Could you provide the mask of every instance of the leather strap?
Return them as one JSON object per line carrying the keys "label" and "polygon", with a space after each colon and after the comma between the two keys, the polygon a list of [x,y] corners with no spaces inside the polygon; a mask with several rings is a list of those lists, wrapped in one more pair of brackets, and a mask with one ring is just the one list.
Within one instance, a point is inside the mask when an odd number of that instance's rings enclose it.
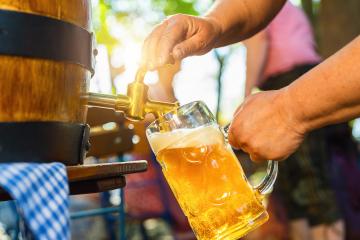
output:
{"label": "leather strap", "polygon": [[85,29],[70,23],[56,19],[44,16],[20,12],[4,10],[0,10],[0,54],[5,55],[11,55],[25,57],[45,59],[72,63],[80,65],[84,67],[94,74],[94,70],[96,50],[94,50],[94,39],[93,34],[89,32]]}

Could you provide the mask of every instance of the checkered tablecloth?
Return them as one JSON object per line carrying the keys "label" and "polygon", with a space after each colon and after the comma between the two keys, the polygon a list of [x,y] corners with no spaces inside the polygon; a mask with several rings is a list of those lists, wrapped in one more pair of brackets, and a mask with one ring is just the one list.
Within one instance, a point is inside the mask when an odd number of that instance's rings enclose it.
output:
{"label": "checkered tablecloth", "polygon": [[0,185],[5,190],[16,200],[17,209],[25,224],[26,231],[26,235],[30,234],[32,239],[46,240],[57,239],[55,240],[70,239],[69,205],[68,196],[69,195],[68,182],[65,165],[58,163],[44,164],[28,163],[18,163],[14,164],[0,164]]}

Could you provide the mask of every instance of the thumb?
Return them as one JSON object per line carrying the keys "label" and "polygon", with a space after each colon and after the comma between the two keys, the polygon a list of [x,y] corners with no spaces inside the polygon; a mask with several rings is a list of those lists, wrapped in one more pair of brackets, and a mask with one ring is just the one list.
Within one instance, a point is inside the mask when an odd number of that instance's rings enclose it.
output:
{"label": "thumb", "polygon": [[253,153],[254,154],[249,154],[250,156],[250,158],[253,162],[260,163],[265,161],[268,160],[263,157],[257,154]]}
{"label": "thumb", "polygon": [[201,35],[197,34],[182,42],[176,45],[173,50],[173,56],[176,60],[180,60],[184,58],[189,56],[203,54],[207,52],[206,49],[206,43],[204,39]]}

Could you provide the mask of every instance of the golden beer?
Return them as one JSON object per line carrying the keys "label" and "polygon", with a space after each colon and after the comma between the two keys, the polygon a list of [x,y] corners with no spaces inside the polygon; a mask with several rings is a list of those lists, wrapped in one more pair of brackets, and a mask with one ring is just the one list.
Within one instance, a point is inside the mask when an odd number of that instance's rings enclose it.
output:
{"label": "golden beer", "polygon": [[217,125],[212,124],[191,129],[179,129],[169,132],[158,132],[147,136],[161,166],[165,177],[187,218],[198,239],[204,240],[211,239],[238,239],[253,229],[267,221],[268,215],[261,202],[262,197],[247,181],[241,166]]}

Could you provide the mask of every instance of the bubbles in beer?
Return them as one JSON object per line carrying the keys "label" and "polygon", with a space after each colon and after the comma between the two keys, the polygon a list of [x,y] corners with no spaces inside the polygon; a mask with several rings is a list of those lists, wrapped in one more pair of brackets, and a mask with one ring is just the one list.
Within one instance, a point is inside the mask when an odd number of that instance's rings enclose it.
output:
{"label": "bubbles in beer", "polygon": [[201,164],[201,161],[206,157],[207,153],[207,147],[204,145],[203,145],[198,148],[194,149],[194,151],[188,152],[190,151],[186,151],[182,152],[184,157],[186,160],[187,161],[193,164]]}
{"label": "bubbles in beer", "polygon": [[[251,187],[245,179],[243,171],[238,161],[232,151],[228,148],[220,131],[216,126],[207,126],[195,129],[181,130],[169,133],[161,133],[150,136],[149,140],[151,144],[159,162],[166,166],[163,170],[165,176],[181,207],[188,218],[190,223],[198,238],[202,240],[211,239],[237,239],[249,230],[247,227],[249,222],[255,219],[264,212],[264,208],[255,195]],[[234,232],[239,232],[236,238],[231,238],[225,237]]]}

